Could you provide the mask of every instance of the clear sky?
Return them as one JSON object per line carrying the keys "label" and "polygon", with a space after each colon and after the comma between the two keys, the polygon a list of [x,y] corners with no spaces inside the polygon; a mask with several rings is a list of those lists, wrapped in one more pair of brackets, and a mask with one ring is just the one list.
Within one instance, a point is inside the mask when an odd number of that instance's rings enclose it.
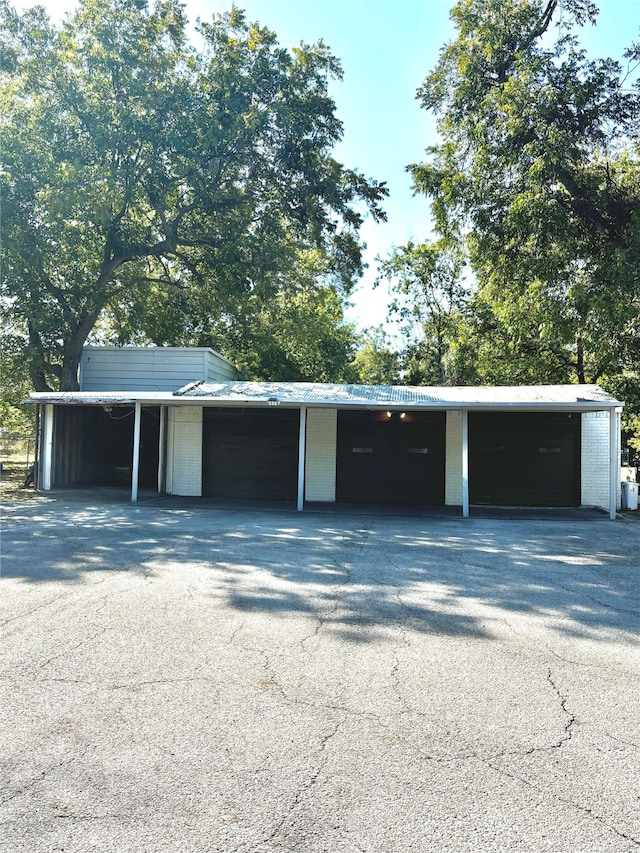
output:
{"label": "clear sky", "polygon": [[[345,78],[331,86],[339,117],[344,125],[344,138],[335,155],[345,165],[366,175],[387,182],[391,193],[386,205],[388,220],[386,224],[365,223],[362,234],[368,246],[366,256],[369,267],[352,300],[349,317],[362,327],[385,322],[388,296],[385,286],[373,289],[378,256],[386,256],[393,247],[412,239],[421,240],[429,235],[429,216],[427,200],[413,197],[407,164],[421,161],[426,147],[435,141],[434,122],[415,100],[415,91],[437,60],[440,48],[454,35],[448,14],[454,0],[237,0],[236,5],[245,10],[250,21],[258,21],[276,32],[283,47],[323,39],[341,61]],[[584,27],[582,42],[593,55],[621,58],[624,48],[640,36],[640,0],[601,0],[598,28]],[[185,5],[190,22],[230,9],[231,0],[186,0]],[[74,0],[49,0],[43,3],[52,18],[59,19],[76,6]],[[17,6],[35,5],[31,0],[25,0]]]}

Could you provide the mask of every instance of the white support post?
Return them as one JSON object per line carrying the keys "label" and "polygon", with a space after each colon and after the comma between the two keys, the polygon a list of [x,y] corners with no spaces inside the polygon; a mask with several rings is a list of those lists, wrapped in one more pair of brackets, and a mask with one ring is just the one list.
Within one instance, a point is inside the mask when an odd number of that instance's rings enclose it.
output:
{"label": "white support post", "polygon": [[157,488],[159,494],[165,493],[166,484],[166,445],[167,423],[167,406],[160,406],[159,436],[158,449],[158,465]]}
{"label": "white support post", "polygon": [[41,487],[43,491],[49,491],[52,487],[53,438],[54,406],[51,404],[46,404],[43,408],[44,421],[43,428],[43,434],[41,452]]}
{"label": "white support post", "polygon": [[462,412],[462,445],[461,449],[462,455],[462,514],[464,518],[469,518],[469,454],[468,443],[468,410],[464,409]]}
{"label": "white support post", "polygon": [[138,498],[139,465],[140,449],[141,417],[141,402],[136,400],[135,407],[134,430],[133,455],[132,473],[131,502],[137,502]]}
{"label": "white support post", "polygon": [[303,511],[304,505],[305,473],[306,445],[306,427],[307,411],[306,406],[302,405],[300,409],[299,442],[298,467],[297,511]]}
{"label": "white support post", "polygon": [[611,520],[615,520],[617,511],[618,501],[618,492],[620,488],[619,455],[620,420],[618,411],[614,409],[609,409],[609,446],[610,450],[609,499],[609,515]]}

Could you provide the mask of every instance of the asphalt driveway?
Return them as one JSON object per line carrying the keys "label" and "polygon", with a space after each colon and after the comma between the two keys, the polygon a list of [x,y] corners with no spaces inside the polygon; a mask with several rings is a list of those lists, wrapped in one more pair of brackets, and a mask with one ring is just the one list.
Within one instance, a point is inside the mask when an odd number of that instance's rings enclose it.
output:
{"label": "asphalt driveway", "polygon": [[58,497],[5,508],[2,536],[0,679],[0,848],[8,853],[171,852],[407,853],[411,851],[560,851],[566,853],[638,851],[640,844],[640,524],[634,521],[424,518],[218,509],[163,503],[136,506],[115,502],[83,503]]}

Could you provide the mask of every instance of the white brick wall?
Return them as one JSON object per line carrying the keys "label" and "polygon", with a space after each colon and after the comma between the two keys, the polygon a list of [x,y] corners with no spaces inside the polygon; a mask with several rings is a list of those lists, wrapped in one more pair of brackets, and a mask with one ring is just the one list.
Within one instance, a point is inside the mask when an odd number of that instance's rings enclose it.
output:
{"label": "white brick wall", "polygon": [[170,406],[168,412],[167,492],[171,494],[186,496],[202,496],[202,457],[203,409],[199,406]]}
{"label": "white brick wall", "polygon": [[581,504],[585,506],[596,506],[607,510],[609,506],[609,412],[604,412],[582,413],[581,430],[582,434],[581,445]]}
{"label": "white brick wall", "polygon": [[337,431],[337,411],[333,409],[317,409],[309,408],[307,412],[305,484],[305,500],[312,501],[335,502],[336,490],[336,453]]}
{"label": "white brick wall", "polygon": [[462,411],[446,411],[446,445],[445,468],[445,505],[462,506]]}

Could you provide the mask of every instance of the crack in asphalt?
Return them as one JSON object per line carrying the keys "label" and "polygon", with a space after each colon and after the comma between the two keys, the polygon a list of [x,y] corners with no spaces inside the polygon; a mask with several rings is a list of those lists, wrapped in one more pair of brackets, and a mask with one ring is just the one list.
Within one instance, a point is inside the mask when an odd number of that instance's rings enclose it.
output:
{"label": "crack in asphalt", "polygon": [[107,625],[100,630],[89,636],[85,637],[75,645],[57,654],[53,655],[38,665],[36,669],[37,672],[41,671],[54,661],[68,656],[80,648],[85,648],[97,639],[107,633],[108,631],[113,630],[112,626]]}
{"label": "crack in asphalt", "polygon": [[[322,736],[317,750],[320,759],[317,767],[307,780],[295,793],[289,806],[271,832],[257,843],[252,843],[251,847],[244,847],[244,851],[259,851],[261,845],[273,842],[280,833],[288,820],[294,813],[305,797],[315,786],[329,759],[328,748],[331,741],[337,734],[341,727],[346,721],[346,717],[337,721],[329,732]],[[241,846],[238,850],[243,849]]]}
{"label": "crack in asphalt", "polygon": [[263,667],[266,677],[259,682],[261,687],[266,688],[275,688],[285,701],[286,704],[292,704],[292,702],[285,692],[280,682],[277,680],[275,668],[271,665],[270,656],[270,652],[267,650],[262,650],[263,660]]}
{"label": "crack in asphalt", "polygon": [[[412,673],[413,649],[420,650],[417,620],[421,617],[421,605],[412,604],[409,596],[414,581],[407,573],[409,564],[397,563],[398,573],[394,576],[392,559],[383,565],[370,557],[374,550],[367,530],[357,529],[330,533],[337,547],[324,549],[322,568],[332,570],[332,576],[325,575],[317,593],[309,593],[311,586],[303,586],[309,607],[299,611],[291,636],[284,629],[281,635],[268,633],[266,641],[256,634],[251,634],[251,620],[246,638],[243,632],[246,622],[226,624],[221,636],[211,632],[218,649],[226,644],[234,646],[229,661],[242,660],[243,667],[229,670],[230,679],[223,670],[218,678],[196,673],[215,673],[212,662],[216,657],[206,658],[206,665],[187,664],[173,670],[184,673],[183,677],[153,677],[167,671],[156,664],[146,663],[142,672],[133,670],[132,676],[147,675],[145,680],[124,682],[128,670],[122,672],[119,680],[89,681],[51,677],[46,672],[46,667],[58,658],[73,654],[79,647],[96,640],[107,631],[107,626],[71,649],[55,654],[31,668],[32,672],[15,679],[17,689],[29,680],[44,684],[50,682],[83,685],[95,685],[99,689],[118,691],[175,684],[177,690],[183,685],[201,683],[214,686],[216,690],[204,688],[190,692],[206,694],[222,692],[226,685],[235,685],[259,698],[264,695],[263,705],[273,704],[274,708],[285,703],[292,710],[281,717],[302,720],[309,743],[307,755],[302,746],[293,770],[293,776],[279,793],[282,798],[279,803],[270,809],[261,826],[236,849],[245,853],[269,850],[296,849],[296,843],[302,840],[297,834],[307,828],[306,821],[339,787],[339,779],[333,777],[332,771],[335,765],[341,770],[349,760],[349,750],[342,756],[342,747],[348,736],[355,734],[355,741],[350,742],[349,749],[360,749],[356,729],[368,730],[372,748],[377,748],[381,768],[397,747],[411,758],[418,770],[429,772],[428,762],[438,765],[449,765],[453,762],[461,762],[461,770],[465,770],[464,761],[474,761],[479,766],[475,769],[490,780],[494,773],[512,779],[511,783],[498,783],[498,787],[536,791],[541,805],[553,811],[553,802],[566,805],[567,819],[586,824],[585,833],[596,833],[596,824],[588,822],[587,817],[601,825],[601,838],[612,833],[619,840],[609,842],[616,846],[640,846],[636,831],[630,828],[626,832],[614,825],[630,826],[625,815],[618,819],[616,809],[611,806],[608,795],[598,798],[598,786],[594,785],[583,790],[577,786],[582,781],[581,770],[574,773],[578,784],[572,782],[574,775],[570,770],[564,779],[560,774],[552,779],[553,789],[544,772],[554,766],[555,750],[566,750],[570,742],[575,739],[569,750],[570,757],[581,747],[580,722],[573,712],[571,699],[566,695],[570,669],[560,665],[557,661],[564,661],[576,666],[595,667],[593,663],[570,660],[555,652],[534,629],[531,633],[520,630],[525,618],[511,626],[507,618],[491,617],[487,623],[493,623],[494,640],[498,638],[525,660],[528,674],[536,670],[536,690],[549,713],[543,715],[544,728],[527,730],[526,721],[519,719],[517,727],[509,731],[509,713],[500,722],[503,729],[495,739],[484,738],[481,733],[476,737],[454,737],[457,731],[452,723],[451,738],[430,740],[429,723],[433,728],[442,724],[442,718],[433,718],[435,714],[411,708],[413,701],[421,708],[421,694],[415,692],[409,679]],[[357,709],[357,695],[346,682],[351,672],[351,652],[344,646],[332,646],[333,629],[340,628],[340,621],[345,613],[347,620],[365,614],[365,605],[368,613],[373,612],[376,622],[393,633],[381,656],[376,657],[376,675],[380,680],[380,700],[362,703],[367,710]],[[30,766],[29,778],[22,782],[14,780],[13,787],[20,785],[20,790],[14,790],[0,803],[5,804],[25,794],[27,805],[42,800],[48,789],[59,783],[55,776],[39,790],[37,785],[49,774],[74,762],[72,758],[44,769],[40,775]],[[346,663],[344,676],[337,672],[317,693],[305,679],[306,656],[317,655],[331,667],[333,663],[332,656],[340,656],[339,664]],[[90,806],[76,814],[63,804],[50,817],[74,822],[107,820],[111,818],[128,820],[131,815],[126,813],[93,814]],[[266,787],[273,772],[274,759],[269,752],[268,767],[257,755],[253,760],[262,766],[234,769],[231,757],[227,766],[209,772],[239,775],[246,774],[246,779],[267,773]],[[99,625],[109,620],[109,609],[105,602],[112,594],[125,594],[130,590],[102,595],[98,609],[93,611],[97,595],[91,594],[84,599],[93,612],[82,615],[92,623],[82,628],[96,631]],[[342,844],[335,845],[339,849],[356,850],[359,839],[346,838],[350,829],[341,825],[339,812],[330,829],[342,835]],[[164,746],[142,736],[133,742],[171,756],[173,739]],[[484,594],[471,602],[489,603],[494,610],[499,606]],[[291,675],[289,668],[292,658],[296,665],[300,664],[301,676]],[[394,734],[393,747],[382,748],[385,734]],[[521,641],[517,643],[495,622],[500,622]],[[143,575],[145,581],[153,578],[144,565],[142,573],[138,568],[138,578]],[[69,592],[55,598],[64,610]],[[458,745],[468,748],[464,754],[452,755],[452,750]],[[49,607],[55,602],[48,601],[33,608],[30,613]],[[545,619],[545,615],[534,609],[526,616]],[[608,736],[627,747],[637,748],[636,744]],[[317,713],[296,712],[296,708],[313,708]],[[559,590],[576,593],[570,586],[557,585]],[[598,601],[603,610],[615,606]],[[21,614],[6,621],[14,621],[30,614]],[[602,618],[605,628],[609,622],[608,613]],[[189,594],[200,589],[194,585],[187,590]],[[260,692],[259,688],[273,688],[272,692]],[[515,658],[505,655],[505,660],[512,663]],[[596,601],[595,597],[584,595],[586,600]],[[20,628],[15,631],[17,639],[21,639]],[[571,808],[584,816],[581,821]],[[19,800],[13,810],[17,811],[22,804]],[[164,691],[156,692],[161,702]],[[140,749],[141,755],[148,756],[148,751]],[[0,825],[6,825],[17,821],[3,821]],[[538,740],[542,745],[528,747]],[[635,612],[614,608],[621,613]],[[300,552],[296,551],[295,558],[301,560]],[[616,718],[612,715],[611,726],[615,725]],[[588,750],[600,748],[587,744]],[[84,697],[84,691],[77,691],[80,698]],[[437,593],[433,600],[438,609]],[[486,767],[485,774],[481,773],[480,766]],[[194,673],[184,672],[185,668],[192,669]],[[117,708],[120,703],[114,700],[113,706]],[[426,753],[430,747],[436,754]],[[179,731],[175,742],[180,743]],[[503,613],[509,602],[505,600]],[[420,769],[420,758],[425,761]],[[461,721],[458,715],[455,726]],[[508,752],[509,745],[516,747]],[[264,782],[260,776],[259,787]],[[307,581],[301,580],[301,588]],[[250,646],[252,639],[258,641]],[[551,624],[548,634],[554,629]],[[163,549],[164,556],[169,549]],[[62,769],[61,778],[66,775]]]}
{"label": "crack in asphalt", "polygon": [[[410,714],[414,713],[412,709],[407,702],[401,688],[401,681],[399,676],[400,662],[400,652],[401,648],[407,649],[411,648],[411,644],[407,636],[407,631],[401,628],[400,633],[400,643],[396,644],[393,650],[393,663],[389,675],[393,686],[393,690],[399,702],[405,713]],[[397,598],[399,598],[399,589]]]}
{"label": "crack in asphalt", "polygon": [[603,816],[598,814],[592,809],[587,806],[582,805],[569,798],[561,796],[552,792],[547,788],[543,788],[539,785],[530,781],[523,776],[517,773],[495,765],[490,762],[496,759],[485,760],[477,758],[483,763],[492,770],[506,777],[518,782],[535,791],[558,802],[568,806],[593,819],[603,826],[606,830],[640,848],[640,839],[634,837],[611,825]]}
{"label": "crack in asphalt", "polygon": [[347,589],[353,580],[355,559],[361,555],[368,541],[370,534],[370,530],[363,526],[351,535],[342,535],[341,541],[345,553],[333,559],[332,566],[341,573],[340,579],[328,587],[331,594],[331,604],[318,611],[315,615],[316,624],[311,632],[300,640],[299,644],[305,653],[309,653],[304,645],[310,641],[316,638],[325,626],[338,611],[341,603],[341,599],[345,598]]}
{"label": "crack in asphalt", "polygon": [[566,743],[572,739],[574,726],[576,723],[576,716],[567,709],[567,699],[560,691],[554,680],[550,666],[547,671],[547,680],[553,689],[560,702],[560,706],[567,719],[564,728],[565,735],[551,748],[560,748]]}
{"label": "crack in asphalt", "polygon": [[[72,591],[67,591],[55,596],[47,601],[39,604],[31,609],[9,617],[3,620],[0,620],[0,627],[4,627],[10,624],[27,618],[40,610],[56,605],[57,605],[66,598],[68,598],[72,595]],[[98,583],[104,582],[105,578]]]}
{"label": "crack in asphalt", "polygon": [[243,621],[233,629],[227,641],[229,645],[234,645],[237,635],[244,629],[245,623],[246,622]]}
{"label": "crack in asphalt", "polygon": [[[603,601],[592,594],[587,593],[582,589],[581,594],[583,599],[605,609],[610,610],[616,613],[624,614],[636,617],[640,616],[640,610],[637,606],[636,608],[623,607],[616,603],[614,604]],[[575,589],[568,585],[557,583],[556,588],[565,592],[572,596],[575,596]]]}
{"label": "crack in asphalt", "polygon": [[109,685],[108,683],[93,682],[99,686],[105,687],[111,691],[130,690],[145,687],[165,685],[200,683],[213,684],[219,687],[221,686],[219,681],[205,676],[187,676],[179,678],[165,678],[149,679],[119,684],[118,683]]}
{"label": "crack in asphalt", "polygon": [[40,771],[39,775],[35,777],[8,796],[0,799],[0,806],[3,806],[16,798],[25,794],[40,783],[47,777],[59,769],[74,763],[75,758],[57,762],[49,767]]}
{"label": "crack in asphalt", "polygon": [[[82,599],[82,606],[95,605],[97,613],[101,612],[107,600],[117,596],[127,595],[131,592],[129,588],[113,590],[104,594],[99,588],[113,577],[113,574],[92,579],[91,587],[84,592]],[[15,622],[23,620],[43,609],[56,606],[56,617],[60,616],[60,605],[64,606],[65,600],[73,596],[73,590],[67,590],[44,602],[43,602],[28,610],[0,621],[0,628]],[[116,571],[129,572],[136,564],[130,566]],[[77,607],[77,601],[71,601],[72,608]],[[97,599],[93,594],[97,592]]]}
{"label": "crack in asphalt", "polygon": [[530,781],[520,774],[498,766],[493,763],[502,758],[518,756],[528,756],[553,750],[561,749],[572,739],[575,725],[577,721],[575,715],[567,708],[568,698],[563,695],[555,681],[551,667],[547,671],[546,679],[558,698],[562,712],[566,718],[564,726],[564,734],[557,742],[545,747],[534,747],[524,752],[502,752],[484,760],[479,754],[474,757],[496,772],[521,783],[538,792],[545,795],[550,795],[557,801],[569,806],[594,819],[603,825],[608,831],[625,840],[640,847],[640,840],[620,830],[608,822],[603,816],[596,813],[593,809],[576,802],[572,799],[555,794],[537,784]]}
{"label": "crack in asphalt", "polygon": [[611,740],[622,745],[631,747],[635,749],[639,749],[639,744],[633,741],[627,740],[611,734],[609,733],[605,733],[605,736]]}

